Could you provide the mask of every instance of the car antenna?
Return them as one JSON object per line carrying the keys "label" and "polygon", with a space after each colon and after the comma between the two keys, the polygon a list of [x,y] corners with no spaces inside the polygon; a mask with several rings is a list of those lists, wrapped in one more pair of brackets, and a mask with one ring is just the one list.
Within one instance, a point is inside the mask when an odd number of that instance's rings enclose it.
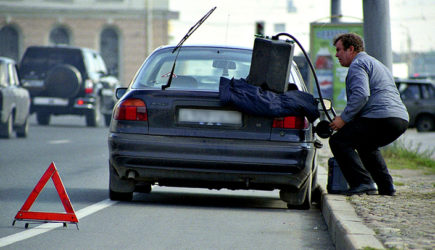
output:
{"label": "car antenna", "polygon": [[174,60],[174,61],[169,78],[166,84],[162,86],[162,90],[164,90],[169,87],[170,87],[172,80],[176,63],[176,61],[178,57],[178,55],[181,49],[180,49],[184,42],[189,38],[192,33],[196,31],[201,24],[210,16],[217,7],[214,7],[203,16],[196,24],[191,27],[184,37],[183,37],[172,51],[172,53],[173,53],[178,50],[178,51]]}

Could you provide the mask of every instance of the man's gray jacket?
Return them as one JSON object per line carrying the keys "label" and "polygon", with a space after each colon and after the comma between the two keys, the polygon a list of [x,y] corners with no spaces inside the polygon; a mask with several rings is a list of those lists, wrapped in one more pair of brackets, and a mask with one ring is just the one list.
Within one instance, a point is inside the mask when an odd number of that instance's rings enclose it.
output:
{"label": "man's gray jacket", "polygon": [[395,84],[394,79],[389,69],[379,61],[369,55],[365,52],[361,52],[356,55],[349,67],[348,73],[346,79],[346,86],[347,104],[340,117],[347,123],[356,117],[379,118],[397,117],[409,121],[409,116],[406,108],[402,101],[398,90]]}

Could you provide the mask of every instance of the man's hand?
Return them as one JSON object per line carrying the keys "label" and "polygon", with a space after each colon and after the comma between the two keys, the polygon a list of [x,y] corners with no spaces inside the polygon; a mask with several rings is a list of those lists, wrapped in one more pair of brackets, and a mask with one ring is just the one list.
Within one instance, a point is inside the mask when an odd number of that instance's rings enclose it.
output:
{"label": "man's hand", "polygon": [[344,122],[340,116],[336,116],[333,120],[329,125],[332,129],[336,131],[342,128],[346,123],[345,120]]}

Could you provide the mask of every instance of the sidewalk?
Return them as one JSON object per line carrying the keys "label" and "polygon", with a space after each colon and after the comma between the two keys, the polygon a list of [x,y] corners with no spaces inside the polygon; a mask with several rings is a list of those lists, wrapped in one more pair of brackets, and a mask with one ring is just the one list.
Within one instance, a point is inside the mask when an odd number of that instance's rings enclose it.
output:
{"label": "sidewalk", "polygon": [[322,213],[332,240],[337,250],[342,250],[362,249],[365,247],[370,247],[373,249],[384,249],[383,245],[375,236],[375,232],[371,229],[363,224],[363,220],[358,217],[353,206],[347,201],[346,196],[340,195],[327,194],[326,190],[327,176],[327,170],[323,167],[327,165],[319,165],[318,179],[322,189],[321,208]]}
{"label": "sidewalk", "polygon": [[319,181],[323,190],[321,206],[322,213],[328,226],[331,237],[337,249],[362,249],[366,247],[373,249],[383,249],[387,248],[402,249],[435,249],[435,176],[416,170],[390,170],[397,188],[397,195],[393,197],[374,195],[370,196],[366,195],[348,197],[340,195],[326,194],[327,170],[327,159],[332,156],[327,140],[323,141],[324,146],[320,151],[319,156]]}

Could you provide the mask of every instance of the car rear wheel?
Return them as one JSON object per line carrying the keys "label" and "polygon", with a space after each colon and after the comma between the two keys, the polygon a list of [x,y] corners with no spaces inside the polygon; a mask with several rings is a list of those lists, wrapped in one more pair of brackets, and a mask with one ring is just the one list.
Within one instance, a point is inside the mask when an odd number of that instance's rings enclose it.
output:
{"label": "car rear wheel", "polygon": [[49,113],[41,112],[37,112],[36,116],[37,120],[37,123],[40,125],[49,125],[50,119],[50,115]]}
{"label": "car rear wheel", "polygon": [[3,138],[10,138],[12,136],[13,128],[13,123],[12,114],[10,114],[7,119],[5,123],[0,123],[0,137]]}
{"label": "car rear wheel", "polygon": [[16,130],[16,133],[17,137],[23,138],[27,137],[29,128],[29,124],[28,120],[29,120],[27,116],[26,119],[23,125],[18,127]]}
{"label": "car rear wheel", "polygon": [[111,200],[120,201],[131,201],[133,198],[133,192],[129,192],[125,193],[121,192],[116,192],[112,190],[109,190],[109,196]]}
{"label": "car rear wheel", "polygon": [[311,201],[317,204],[317,206],[320,206],[321,202],[322,194],[322,190],[320,186],[320,185],[316,184],[318,185],[314,186],[313,187]]}
{"label": "car rear wheel", "polygon": [[317,173],[318,171],[318,167],[316,167],[315,170],[312,175],[312,187],[311,200],[312,204],[313,202],[319,204],[320,204],[321,200],[322,190],[319,184],[318,183]]}
{"label": "car rear wheel", "polygon": [[133,192],[135,189],[135,185],[134,181],[126,179],[122,179],[117,173],[113,166],[109,163],[109,197],[111,200],[122,201],[131,201],[133,198]]}
{"label": "car rear wheel", "polygon": [[110,126],[111,118],[111,114],[107,115],[104,115],[104,119],[105,123],[106,126]]}
{"label": "car rear wheel", "polygon": [[[284,189],[280,190],[280,197],[283,201],[287,202],[287,207],[290,209],[307,210],[311,208],[312,186],[312,174],[310,174],[306,181],[300,190],[297,191],[293,190],[288,190]],[[302,200],[302,203],[300,203],[300,200]]]}
{"label": "car rear wheel", "polygon": [[435,130],[435,122],[433,118],[427,115],[426,115],[419,117],[418,120],[417,119],[416,124],[417,131],[422,132],[427,132]]}
{"label": "car rear wheel", "polygon": [[152,189],[152,188],[151,184],[145,183],[139,183],[141,184],[137,184],[135,188],[135,192],[144,193],[150,193]]}
{"label": "car rear wheel", "polygon": [[90,110],[89,113],[86,114],[86,125],[89,127],[97,127],[99,123],[101,118],[100,107],[100,100],[98,97],[95,102],[95,104],[94,109]]}

